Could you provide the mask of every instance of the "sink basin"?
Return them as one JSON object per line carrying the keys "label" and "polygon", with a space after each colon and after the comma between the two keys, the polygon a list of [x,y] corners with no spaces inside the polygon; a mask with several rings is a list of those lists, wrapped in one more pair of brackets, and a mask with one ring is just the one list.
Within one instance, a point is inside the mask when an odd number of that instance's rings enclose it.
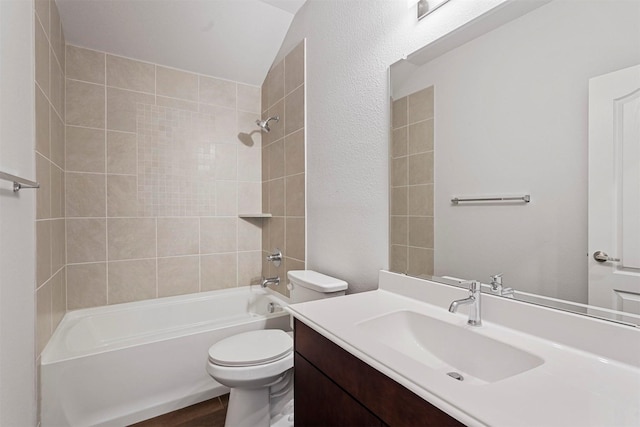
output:
{"label": "sink basin", "polygon": [[496,382],[524,372],[543,364],[544,360],[530,353],[478,333],[469,328],[458,326],[412,311],[398,311],[358,323],[356,327],[384,345],[413,359],[435,370],[441,371],[455,379],[460,375],[468,384],[480,384]]}

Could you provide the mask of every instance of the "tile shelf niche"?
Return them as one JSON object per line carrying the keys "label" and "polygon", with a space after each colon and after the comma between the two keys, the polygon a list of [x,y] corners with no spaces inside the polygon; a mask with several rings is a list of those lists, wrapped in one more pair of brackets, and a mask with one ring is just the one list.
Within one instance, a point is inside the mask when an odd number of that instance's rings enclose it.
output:
{"label": "tile shelf niche", "polygon": [[272,214],[268,213],[241,213],[243,214],[238,214],[238,217],[241,218],[271,218],[272,216]]}

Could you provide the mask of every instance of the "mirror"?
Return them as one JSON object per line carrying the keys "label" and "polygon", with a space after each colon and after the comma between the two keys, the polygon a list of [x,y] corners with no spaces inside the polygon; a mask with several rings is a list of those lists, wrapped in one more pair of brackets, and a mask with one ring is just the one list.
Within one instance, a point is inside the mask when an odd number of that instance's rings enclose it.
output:
{"label": "mirror", "polygon": [[[489,285],[490,277],[502,273],[502,286],[515,288],[515,298],[640,325],[640,248],[640,214],[640,182],[629,191],[636,219],[621,232],[620,225],[589,220],[590,210],[599,205],[621,205],[617,189],[611,197],[592,196],[589,182],[601,181],[588,174],[597,162],[618,162],[627,169],[627,176],[640,176],[640,154],[628,154],[640,150],[640,130],[629,129],[624,156],[620,147],[610,149],[612,159],[589,153],[594,124],[590,117],[590,94],[602,76],[640,64],[640,3],[625,1],[576,1],[556,0],[549,2],[509,2],[391,66],[392,122],[390,156],[390,271],[437,278],[455,283],[460,279],[475,279]],[[624,278],[626,285],[611,290],[596,309],[590,299],[589,284],[598,275],[601,281],[606,274]],[[604,223],[611,242],[597,248],[622,261],[595,262],[589,227]],[[624,96],[628,115],[640,129],[640,90]],[[452,198],[490,199],[455,203]],[[617,163],[610,175],[619,173]]]}

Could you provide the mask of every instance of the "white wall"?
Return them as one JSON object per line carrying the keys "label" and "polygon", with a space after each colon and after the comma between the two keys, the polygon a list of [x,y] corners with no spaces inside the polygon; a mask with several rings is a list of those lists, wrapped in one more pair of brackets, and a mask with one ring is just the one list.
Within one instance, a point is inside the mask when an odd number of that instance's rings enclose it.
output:
{"label": "white wall", "polygon": [[[0,184],[0,426],[34,426],[36,421],[34,344],[35,338],[34,314],[35,254],[34,230],[35,218],[35,190],[23,190],[16,196],[11,190],[11,183],[2,180]],[[33,30],[33,2],[29,0],[1,0],[0,5],[0,170],[30,179],[35,179],[34,155]]]}
{"label": "white wall", "polygon": [[[627,1],[582,1],[578,9],[575,2],[554,1],[418,68],[393,95],[398,97],[435,84],[435,164],[435,274],[488,280],[490,275],[503,272],[505,284],[528,292],[587,303],[587,231],[588,79],[603,74],[640,63],[640,3]],[[494,195],[530,193],[533,201],[527,205],[452,206],[450,202],[452,196]]]}
{"label": "white wall", "polygon": [[388,267],[388,164],[389,108],[388,67],[402,57],[449,32],[464,23],[497,5],[504,0],[453,0],[425,19],[417,22],[415,7],[408,8],[406,0],[308,0],[295,17],[275,63],[306,36],[307,42],[307,255],[308,267],[349,281],[351,292],[377,288],[377,270]]}

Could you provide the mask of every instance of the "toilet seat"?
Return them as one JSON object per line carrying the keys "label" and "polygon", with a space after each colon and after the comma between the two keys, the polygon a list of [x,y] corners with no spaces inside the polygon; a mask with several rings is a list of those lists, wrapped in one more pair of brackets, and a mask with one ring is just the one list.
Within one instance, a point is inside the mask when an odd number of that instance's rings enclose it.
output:
{"label": "toilet seat", "polygon": [[281,330],[275,329],[269,330],[260,330],[241,333],[224,339],[211,346],[209,350],[209,362],[218,366],[233,367],[246,367],[267,364],[283,358],[292,353],[293,349],[293,341],[290,335]]}

